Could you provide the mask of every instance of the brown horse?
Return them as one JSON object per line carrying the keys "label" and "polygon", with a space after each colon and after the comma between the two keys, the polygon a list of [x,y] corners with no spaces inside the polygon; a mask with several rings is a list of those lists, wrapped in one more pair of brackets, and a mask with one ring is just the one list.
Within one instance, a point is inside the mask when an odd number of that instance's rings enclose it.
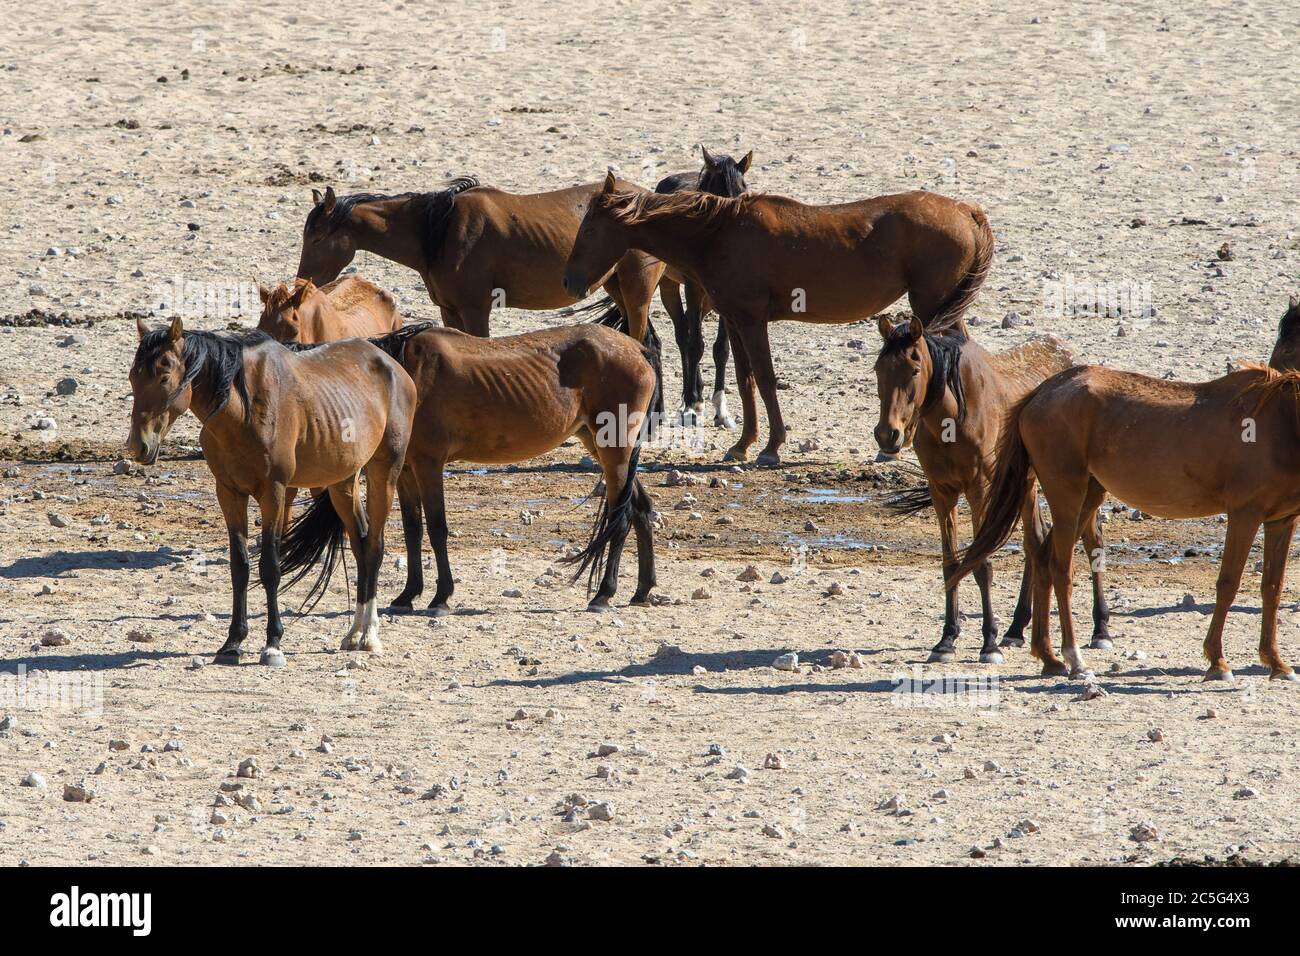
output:
{"label": "brown horse", "polygon": [[[288,589],[320,561],[324,567],[307,600],[322,594],[339,555],[345,528],[359,569],[356,612],[342,648],[381,652],[375,592],[383,553],[383,531],[409,438],[417,394],[409,377],[391,357],[364,340],[352,339],[298,354],[258,331],[231,336],[184,329],[179,317],[166,328],[148,330],[138,321],[139,342],[129,376],[134,398],[127,448],[132,458],[148,465],[156,460],[160,443],[177,417],[190,409],[202,423],[200,441],[228,530],[234,597],[228,639],[216,655],[216,663],[238,664],[240,647],[247,634],[247,597],[250,565],[247,545],[249,497],[255,498],[263,515],[259,575],[267,596],[267,641],[260,663],[280,667],[285,661],[279,644],[283,631],[278,600],[283,575]],[[288,487],[328,488],[282,537],[282,517]],[[368,484],[364,509],[359,495],[358,476],[363,470]]]}
{"label": "brown horse", "polygon": [[[985,512],[986,492],[993,476],[994,456],[1008,409],[1046,377],[1072,365],[1070,351],[1055,338],[1038,338],[995,356],[956,329],[943,333],[926,332],[919,319],[893,325],[883,316],[877,324],[884,343],[875,365],[881,412],[874,434],[882,451],[892,455],[912,443],[927,480],[926,488],[892,497],[888,506],[902,513],[917,513],[932,505],[939,523],[944,579],[952,581],[957,562],[957,503],[964,494],[970,508],[972,526],[978,528]],[[992,567],[987,560],[973,570],[981,595],[983,619],[980,663],[1002,663],[990,593]],[[930,655],[930,662],[954,661],[960,618],[956,583],[946,587],[945,620],[941,637]],[[1030,564],[1026,557],[1017,604],[1002,646],[1023,646],[1023,628],[1029,622],[1031,591]],[[1093,564],[1093,647],[1110,647],[1108,619],[1099,566]],[[1037,495],[1031,489],[1022,506],[1027,554],[1043,535]],[[1081,525],[1087,554],[1096,558],[1102,551],[1096,508]]]}
{"label": "brown horse", "polygon": [[641,444],[640,429],[656,387],[655,355],[626,336],[600,325],[587,323],[488,340],[423,323],[371,341],[400,361],[416,384],[419,400],[407,461],[398,489],[408,559],[406,587],[393,605],[408,608],[424,587],[421,560],[421,511],[426,519],[438,570],[437,590],[430,606],[435,615],[445,615],[455,585],[448,558],[444,471],[449,462],[515,463],[544,454],[576,434],[603,470],[606,498],[589,544],[572,560],[581,562],[578,573],[589,569],[588,586],[599,576],[601,581],[588,609],[604,610],[615,593],[620,559],[629,525],[636,530],[639,582],[631,603],[644,605],[655,582],[650,499],[636,475]]}
{"label": "brown horse", "polygon": [[358,276],[347,276],[319,288],[310,280],[296,279],[291,289],[282,283],[272,290],[258,283],[263,309],[258,328],[279,341],[287,343],[318,344],[353,337],[370,337],[397,330],[403,324],[395,300],[388,292]]}
{"label": "brown horse", "polygon": [[[1031,645],[1046,674],[1082,674],[1086,669],[1075,642],[1070,606],[1070,565],[1079,522],[1109,493],[1129,505],[1163,518],[1189,518],[1227,514],[1227,533],[1216,590],[1216,604],[1203,650],[1210,663],[1205,679],[1233,679],[1221,645],[1224,622],[1237,593],[1246,560],[1261,524],[1264,529],[1260,658],[1275,679],[1297,679],[1279,653],[1276,638],[1277,615],[1290,545],[1300,510],[1300,374],[1253,365],[1205,383],[1174,382],[1095,366],[1077,366],[1051,377],[1015,406],[1004,432],[984,523],[959,563],[954,579],[985,561],[1010,534],[1031,481],[1036,477],[1050,507],[1053,526],[1044,546],[1029,553],[1035,563]],[[1049,637],[1050,588],[1056,591],[1065,664],[1054,656]]]}
{"label": "brown horse", "polygon": [[913,311],[927,328],[965,327],[961,317],[987,276],[993,253],[993,235],[980,208],[930,193],[914,192],[831,206],[809,206],[784,197],[750,194],[733,199],[694,192],[660,195],[619,185],[611,173],[590,203],[565,270],[565,288],[580,297],[630,249],[641,249],[700,285],[729,327],[743,404],[743,432],[725,457],[742,460],[758,436],[754,384],[762,394],[770,425],[770,437],[757,462],[776,465],[786,432],[778,402],[768,332],[769,322],[785,319],[821,323],[848,323],[879,312],[906,292]]}
{"label": "brown horse", "polygon": [[[391,195],[368,193],[337,197],[332,187],[313,191],[313,208],[305,220],[297,276],[321,286],[337,277],[362,249],[412,268],[421,275],[432,301],[439,307],[444,324],[477,336],[488,337],[491,310],[505,306],[527,310],[550,310],[572,305],[582,297],[569,294],[561,282],[564,269],[587,204],[601,186],[592,184],[535,194],[513,194],[480,184],[476,178],[455,179],[440,191]],[[630,253],[611,266],[591,284],[602,285],[627,322],[628,332],[638,341],[646,340],[651,300],[664,266],[642,253]]]}
{"label": "brown horse", "polygon": [[[704,406],[703,381],[700,366],[704,350],[703,319],[713,308],[707,296],[699,286],[669,267],[659,283],[660,299],[673,322],[682,365],[683,399],[679,415],[682,424],[694,424],[702,419]],[[702,145],[703,165],[699,171],[678,173],[664,178],[657,184],[655,192],[664,194],[688,191],[698,191],[726,197],[739,196],[749,190],[744,177],[752,165],[752,150],[738,161],[727,155],[714,156]],[[715,383],[712,395],[715,427],[734,428],[735,423],[726,406],[726,367],[729,356],[729,341],[725,320],[720,319],[712,351],[715,367]]]}

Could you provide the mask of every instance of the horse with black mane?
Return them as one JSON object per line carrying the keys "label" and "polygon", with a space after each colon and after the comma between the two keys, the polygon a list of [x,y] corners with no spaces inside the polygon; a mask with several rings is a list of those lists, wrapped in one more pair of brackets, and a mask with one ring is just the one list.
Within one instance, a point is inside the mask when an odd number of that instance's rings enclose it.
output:
{"label": "horse with black mane", "polygon": [[[964,495],[970,508],[972,526],[977,530],[983,521],[996,448],[1009,408],[1042,380],[1073,363],[1068,348],[1052,337],[1039,337],[1000,354],[991,354],[959,329],[930,333],[917,318],[895,325],[883,316],[877,326],[884,341],[875,365],[881,411],[874,435],[882,451],[893,455],[911,443],[927,479],[926,487],[892,496],[886,504],[898,513],[917,513],[933,506],[939,526],[944,577],[947,582],[943,631],[929,658],[933,663],[955,660],[955,643],[961,628],[955,572],[958,552],[957,504]],[[992,566],[987,560],[973,569],[983,609],[981,663],[1002,663],[991,599]],[[1026,557],[1016,609],[1000,646],[1022,646],[1031,608],[1031,565]],[[1093,564],[1093,647],[1110,647],[1109,614],[1102,589],[1100,566]],[[1037,495],[1030,489],[1022,504],[1026,552],[1039,546],[1046,533],[1039,511]],[[1095,559],[1102,545],[1096,507],[1081,525],[1087,553]]]}
{"label": "horse with black mane", "polygon": [[[259,574],[267,599],[267,640],[260,662],[273,667],[285,664],[280,642],[283,630],[277,595],[302,579],[318,562],[323,568],[306,596],[309,603],[322,596],[340,555],[345,531],[359,569],[354,619],[341,647],[381,653],[375,592],[383,553],[384,528],[410,436],[417,395],[410,378],[396,361],[366,340],[355,338],[295,352],[259,330],[231,335],[186,329],[178,317],[167,327],[150,330],[137,321],[139,342],[129,375],[134,398],[127,447],[132,459],[149,465],[157,459],[160,444],[177,417],[191,410],[201,422],[200,443],[216,484],[216,494],[229,534],[233,605],[228,637],[214,659],[220,664],[237,664],[247,631],[247,594],[249,582],[248,500],[257,500],[262,516]],[[282,518],[288,506],[287,488],[327,488],[285,533]],[[364,471],[367,489],[363,507],[358,480]]]}

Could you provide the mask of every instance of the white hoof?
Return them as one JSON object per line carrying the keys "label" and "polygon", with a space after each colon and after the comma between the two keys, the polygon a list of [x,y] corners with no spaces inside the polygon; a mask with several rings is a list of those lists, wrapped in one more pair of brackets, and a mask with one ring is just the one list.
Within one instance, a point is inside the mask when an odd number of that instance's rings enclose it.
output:
{"label": "white hoof", "polygon": [[734,430],[737,424],[735,419],[729,415],[723,416],[715,416],[714,423],[715,427],[722,428],[728,430]]}
{"label": "white hoof", "polygon": [[382,655],[383,651],[383,647],[380,639],[377,634],[369,634],[362,637],[357,646],[358,650],[376,655]]}
{"label": "white hoof", "polygon": [[280,649],[267,646],[263,649],[260,659],[260,664],[274,668],[284,667],[286,663],[284,655]]}
{"label": "white hoof", "polygon": [[950,663],[955,661],[956,657],[955,652],[950,652],[932,651],[927,660],[927,663]]}
{"label": "white hoof", "polygon": [[979,661],[982,664],[1002,664],[1004,661],[1003,655],[997,651],[985,652],[980,654]]}
{"label": "white hoof", "polygon": [[715,426],[730,430],[737,426],[734,417],[729,413],[726,401],[726,391],[720,390],[713,393],[713,404],[715,413],[714,422]]}
{"label": "white hoof", "polygon": [[1065,661],[1069,666],[1071,678],[1076,678],[1088,673],[1088,669],[1081,654],[1076,647],[1067,650],[1063,650],[1062,655]]}

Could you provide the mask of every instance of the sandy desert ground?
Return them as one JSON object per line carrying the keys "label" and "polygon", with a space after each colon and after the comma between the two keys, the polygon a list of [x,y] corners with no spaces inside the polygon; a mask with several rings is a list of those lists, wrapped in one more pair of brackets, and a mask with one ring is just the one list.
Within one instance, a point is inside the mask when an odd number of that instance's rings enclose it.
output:
{"label": "sandy desert ground", "polygon": [[[1104,696],[1084,700],[1084,683],[1042,678],[1023,649],[997,667],[976,664],[979,616],[968,617],[957,664],[922,666],[943,619],[933,518],[887,518],[880,496],[911,481],[905,464],[875,462],[874,324],[773,329],[790,437],[780,469],[721,465],[730,433],[707,428],[645,454],[647,482],[662,516],[658,552],[663,606],[591,616],[555,559],[588,531],[592,480],[576,444],[520,469],[457,469],[449,484],[457,615],[385,618],[383,657],[337,652],[348,608],[341,579],[315,613],[289,621],[286,668],[199,666],[223,640],[230,606],[225,537],[191,416],[178,424],[156,466],[115,471],[126,433],[134,323],[180,282],[221,289],[291,276],[312,186],[400,193],[467,172],[513,191],[542,190],[595,179],[608,165],[644,184],[697,163],[696,144],[755,158],[751,187],[824,203],[922,187],[982,203],[999,238],[996,266],[974,309],[976,336],[994,351],[1052,332],[1086,361],[1188,379],[1212,378],[1237,359],[1264,360],[1288,295],[1300,292],[1295,9],[1254,3],[1098,4],[852,3],[360,3],[319,16],[292,4],[172,3],[162,12],[132,0],[111,5],[72,3],[11,20],[0,42],[0,229],[0,668],[0,691],[80,682],[98,693],[96,712],[0,700],[0,863],[887,864],[1146,864],[1179,859],[1274,861],[1297,856],[1300,688],[1271,682],[1256,662],[1259,573],[1248,573],[1225,639],[1238,682],[1203,686],[1201,652],[1223,530],[1217,521],[1138,520],[1108,501],[1108,580],[1115,650],[1086,652]],[[417,275],[363,253],[357,270],[396,292],[411,320],[435,317]],[[988,698],[949,695],[941,708],[895,691],[916,676],[992,676]],[[1010,551],[997,561],[996,601],[1009,618],[1020,564]],[[1094,289],[1138,308],[1121,316],[1077,313]],[[499,333],[563,320],[506,310],[493,317]],[[1283,650],[1300,652],[1294,591],[1280,623]],[[393,596],[402,580],[391,545],[380,596]],[[1080,571],[1075,613],[1082,627],[1091,607]],[[679,395],[675,351],[668,344],[668,397]],[[795,673],[771,666],[789,650],[802,661]]]}

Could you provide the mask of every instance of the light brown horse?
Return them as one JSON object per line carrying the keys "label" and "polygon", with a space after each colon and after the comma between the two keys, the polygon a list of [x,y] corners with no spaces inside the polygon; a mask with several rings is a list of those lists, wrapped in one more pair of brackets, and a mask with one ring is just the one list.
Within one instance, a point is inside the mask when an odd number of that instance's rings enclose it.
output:
{"label": "light brown horse", "polygon": [[610,174],[590,203],[565,270],[565,286],[573,296],[581,296],[630,249],[643,250],[702,286],[730,333],[743,405],[743,432],[725,457],[742,460],[758,436],[754,384],[763,397],[770,425],[769,440],[757,462],[776,465],[786,432],[778,402],[767,324],[784,319],[820,323],[848,323],[879,312],[906,292],[913,311],[927,328],[965,327],[961,317],[986,277],[993,255],[993,235],[980,208],[923,191],[836,205],[812,207],[784,197],[756,194],[727,199],[697,192],[660,195],[622,185]]}
{"label": "light brown horse", "polygon": [[[1201,384],[1170,381],[1094,366],[1077,366],[1051,377],[1015,406],[1004,432],[985,520],[952,577],[956,578],[985,561],[1010,535],[1029,485],[1036,477],[1050,507],[1053,526],[1044,548],[1029,554],[1035,563],[1031,645],[1046,674],[1081,674],[1087,670],[1075,641],[1070,605],[1073,543],[1081,520],[1109,493],[1129,505],[1161,518],[1190,518],[1227,514],[1226,539],[1216,589],[1216,604],[1204,645],[1208,680],[1232,680],[1232,672],[1223,654],[1222,631],[1260,524],[1264,529],[1260,658],[1274,679],[1297,679],[1279,653],[1276,640],[1277,615],[1290,545],[1300,511],[1300,374],[1253,365]],[[1049,633],[1050,591],[1055,589],[1066,665],[1053,654]]]}
{"label": "light brown horse", "polygon": [[371,337],[398,330],[403,322],[395,300],[388,292],[358,275],[339,278],[319,288],[310,280],[296,279],[291,288],[282,283],[272,290],[258,283],[258,291],[264,307],[257,328],[284,343],[317,344],[353,337]]}
{"label": "light brown horse", "polygon": [[639,581],[631,603],[644,605],[655,582],[650,499],[636,475],[641,444],[640,429],[657,384],[652,353],[621,333],[589,323],[488,340],[423,323],[371,341],[399,360],[417,385],[419,403],[399,495],[408,558],[406,586],[393,605],[408,608],[424,587],[421,560],[421,512],[425,516],[438,570],[437,589],[429,608],[437,616],[446,615],[454,587],[447,549],[448,530],[444,489],[444,468],[453,461],[493,464],[516,463],[549,452],[576,434],[603,471],[606,498],[588,545],[572,559],[580,562],[579,574],[589,569],[588,586],[599,576],[600,584],[588,609],[607,609],[616,589],[621,554],[630,525],[636,532]]}
{"label": "light brown horse", "polygon": [[[133,459],[149,465],[157,459],[160,443],[176,419],[190,409],[202,423],[200,440],[229,534],[233,603],[228,639],[216,655],[216,663],[238,664],[241,644],[247,635],[247,597],[250,565],[247,545],[249,497],[255,498],[263,515],[259,575],[267,597],[267,642],[260,662],[274,667],[285,664],[280,642],[283,631],[278,601],[283,576],[287,590],[319,562],[324,566],[307,599],[323,594],[340,552],[345,529],[358,566],[357,602],[353,623],[341,647],[380,653],[375,593],[383,552],[383,531],[410,435],[417,394],[408,374],[393,359],[365,340],[351,339],[297,354],[259,331],[230,336],[185,329],[178,317],[169,326],[149,331],[138,321],[139,342],[129,376],[134,398],[127,449]],[[328,488],[282,537],[282,516],[289,487]],[[357,478],[364,470],[368,488],[363,508]]]}
{"label": "light brown horse", "polygon": [[[958,562],[957,503],[964,495],[970,508],[972,528],[978,528],[983,516],[999,438],[1009,408],[1043,380],[1073,364],[1069,350],[1056,338],[1040,337],[995,356],[956,329],[943,333],[928,333],[917,318],[895,325],[882,316],[877,324],[884,342],[875,365],[881,412],[874,434],[882,451],[893,455],[911,443],[927,479],[926,488],[893,496],[886,504],[900,513],[917,513],[933,505],[939,525],[946,592],[944,628],[930,656],[930,662],[952,662],[961,626],[956,584],[951,581]],[[979,657],[980,663],[1002,663],[990,593],[992,567],[987,560],[973,570],[981,594],[983,643]],[[1029,621],[1031,593],[1030,564],[1026,556],[1017,606],[1001,646],[1023,646],[1023,629]],[[1093,563],[1093,647],[1111,647],[1099,564]],[[1031,488],[1022,506],[1026,554],[1045,536],[1036,495]],[[1087,555],[1101,555],[1100,527],[1096,508],[1081,524]]]}
{"label": "light brown horse", "polygon": [[[332,187],[313,191],[313,208],[305,220],[297,276],[321,286],[337,277],[359,250],[369,251],[418,271],[446,326],[484,337],[489,335],[491,310],[505,306],[526,310],[551,310],[569,306],[586,296],[569,295],[562,282],[563,271],[588,202],[600,187],[598,183],[535,194],[511,194],[482,184],[466,176],[435,192],[388,195],[368,193],[337,197]],[[627,322],[627,332],[639,342],[646,339],[651,301],[664,266],[645,254],[632,252],[592,279],[592,286],[603,286]]]}

